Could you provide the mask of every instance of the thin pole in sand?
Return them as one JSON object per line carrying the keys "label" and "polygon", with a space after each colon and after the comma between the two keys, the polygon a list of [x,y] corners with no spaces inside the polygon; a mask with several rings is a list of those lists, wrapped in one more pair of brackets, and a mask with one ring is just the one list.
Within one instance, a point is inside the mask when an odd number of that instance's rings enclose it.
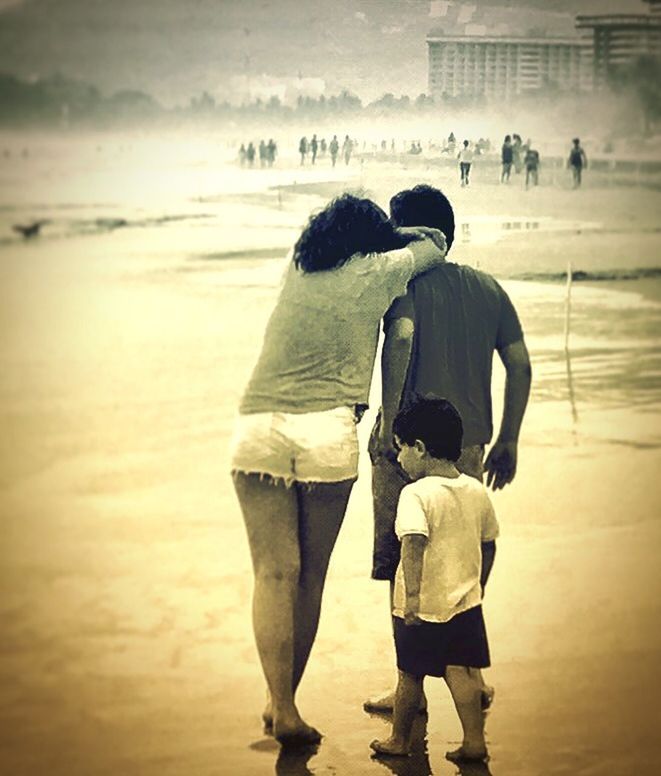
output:
{"label": "thin pole in sand", "polygon": [[564,333],[565,351],[569,350],[570,323],[571,321],[571,294],[573,275],[571,261],[568,261],[567,268],[567,280],[565,304],[565,314]]}
{"label": "thin pole in sand", "polygon": [[570,403],[572,412],[572,417],[575,424],[578,419],[578,415],[575,398],[569,344],[571,316],[571,292],[573,276],[571,260],[567,263],[567,280],[565,306],[564,344],[567,376]]}

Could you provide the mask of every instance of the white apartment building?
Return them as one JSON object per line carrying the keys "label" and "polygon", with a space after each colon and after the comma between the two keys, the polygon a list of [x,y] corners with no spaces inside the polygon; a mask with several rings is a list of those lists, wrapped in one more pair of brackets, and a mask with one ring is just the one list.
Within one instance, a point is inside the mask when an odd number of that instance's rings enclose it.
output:
{"label": "white apartment building", "polygon": [[479,35],[446,35],[432,32],[427,37],[429,64],[429,94],[436,99],[461,96],[511,97],[551,86],[564,90],[584,91],[592,88],[592,43],[579,38],[523,37],[510,37]]}

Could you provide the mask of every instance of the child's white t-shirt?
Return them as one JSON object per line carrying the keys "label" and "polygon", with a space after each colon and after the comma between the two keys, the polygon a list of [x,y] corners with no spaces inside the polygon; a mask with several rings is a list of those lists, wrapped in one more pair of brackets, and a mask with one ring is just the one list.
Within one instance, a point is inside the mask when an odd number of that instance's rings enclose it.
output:
{"label": "child's white t-shirt", "polygon": [[[496,540],[499,530],[493,506],[485,486],[474,478],[461,474],[457,479],[430,475],[406,486],[401,492],[395,525],[396,534],[401,541],[404,536],[413,534],[424,535],[428,540],[424,550],[419,613],[420,619],[433,622],[446,622],[459,613],[479,605],[481,598],[480,578],[482,557],[480,543]],[[401,560],[396,573],[393,615],[404,617],[405,589],[403,568]]]}

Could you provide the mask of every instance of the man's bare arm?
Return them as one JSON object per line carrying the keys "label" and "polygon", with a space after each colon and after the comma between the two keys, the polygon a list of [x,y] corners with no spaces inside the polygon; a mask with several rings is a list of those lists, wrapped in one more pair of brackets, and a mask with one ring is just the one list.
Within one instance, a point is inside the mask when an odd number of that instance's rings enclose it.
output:
{"label": "man's bare arm", "polygon": [[492,486],[495,491],[502,488],[513,480],[516,473],[518,439],[529,396],[532,373],[528,352],[524,340],[510,344],[498,352],[506,370],[506,377],[503,415],[498,436],[485,461],[485,470],[487,474],[487,487]]}
{"label": "man's bare arm", "polygon": [[382,406],[381,427],[379,431],[379,451],[382,455],[389,451],[394,452],[392,436],[392,426],[396,415],[399,409],[405,383],[413,343],[414,323],[410,318],[403,317],[393,321],[387,329],[383,346],[381,362],[382,382]]}

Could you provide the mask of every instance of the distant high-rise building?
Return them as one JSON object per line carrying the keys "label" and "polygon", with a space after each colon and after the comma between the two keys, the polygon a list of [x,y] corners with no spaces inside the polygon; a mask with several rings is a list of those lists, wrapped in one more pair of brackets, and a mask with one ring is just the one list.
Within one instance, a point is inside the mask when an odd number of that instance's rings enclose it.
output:
{"label": "distant high-rise building", "polygon": [[622,14],[580,15],[576,17],[576,27],[581,30],[592,30],[593,50],[594,82],[597,87],[603,86],[620,70],[639,57],[644,55],[661,56],[661,0],[646,0],[650,5],[651,14]]}
{"label": "distant high-rise building", "polygon": [[482,33],[478,35],[446,35],[433,30],[427,37],[429,64],[429,93],[436,99],[459,96],[510,97],[552,86],[562,90],[589,90],[592,86],[592,47],[589,41],[576,38],[495,36]]}

